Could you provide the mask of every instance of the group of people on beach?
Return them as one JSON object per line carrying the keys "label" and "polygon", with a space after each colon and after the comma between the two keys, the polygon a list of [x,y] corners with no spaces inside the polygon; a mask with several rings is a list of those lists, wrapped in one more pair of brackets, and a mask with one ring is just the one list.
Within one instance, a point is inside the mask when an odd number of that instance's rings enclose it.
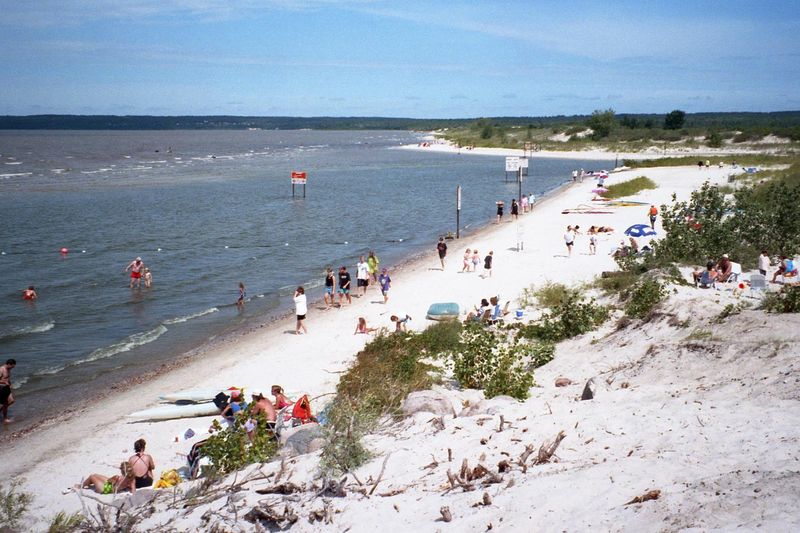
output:
{"label": "group of people on beach", "polygon": [[[511,219],[508,221],[517,220],[521,210],[522,214],[530,212],[535,201],[535,197],[532,192],[530,195],[524,194],[518,203],[516,198],[512,198],[510,202],[510,209]],[[505,204],[502,200],[495,201],[496,207],[496,223],[501,223],[504,215]]]}

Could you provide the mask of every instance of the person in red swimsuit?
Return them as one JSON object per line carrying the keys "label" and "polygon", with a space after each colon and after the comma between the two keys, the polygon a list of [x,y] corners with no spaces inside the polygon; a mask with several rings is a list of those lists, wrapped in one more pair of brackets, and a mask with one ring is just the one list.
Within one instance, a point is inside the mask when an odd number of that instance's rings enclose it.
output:
{"label": "person in red swimsuit", "polygon": [[133,289],[134,282],[139,289],[141,285],[141,278],[144,271],[145,266],[140,256],[135,258],[124,270],[126,272],[130,269],[130,283],[129,287]]}
{"label": "person in red swimsuit", "polygon": [[39,297],[38,296],[35,290],[34,286],[29,286],[28,288],[22,291],[23,295],[22,296],[24,300],[35,300]]}

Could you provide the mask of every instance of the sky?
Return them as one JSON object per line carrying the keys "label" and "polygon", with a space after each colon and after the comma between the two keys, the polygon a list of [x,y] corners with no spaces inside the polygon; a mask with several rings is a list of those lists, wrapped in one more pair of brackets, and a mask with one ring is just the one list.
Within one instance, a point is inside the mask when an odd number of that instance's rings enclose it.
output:
{"label": "sky", "polygon": [[48,114],[324,116],[369,116],[431,118],[574,115],[610,108],[619,113],[665,113],[677,108],[688,112],[800,110],[800,11],[797,0],[598,0],[594,1],[480,0],[451,1],[357,0],[0,0],[0,115]]}

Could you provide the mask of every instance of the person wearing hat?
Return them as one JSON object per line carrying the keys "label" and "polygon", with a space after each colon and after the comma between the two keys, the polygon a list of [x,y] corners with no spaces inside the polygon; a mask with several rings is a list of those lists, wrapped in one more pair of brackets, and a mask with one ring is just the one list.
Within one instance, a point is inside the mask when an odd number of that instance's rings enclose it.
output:
{"label": "person wearing hat", "polygon": [[718,276],[717,281],[722,282],[726,282],[731,275],[732,271],[732,264],[729,258],[728,254],[723,254],[717,265]]}
{"label": "person wearing hat", "polygon": [[237,413],[241,410],[241,406],[239,402],[241,401],[241,391],[237,389],[233,389],[230,393],[230,400],[227,406],[222,410],[221,415],[224,418],[229,422],[233,422]]}
{"label": "person wearing hat", "polygon": [[388,294],[390,287],[391,283],[391,279],[388,273],[387,268],[383,268],[381,274],[378,278],[384,300],[385,305],[388,301]]}
{"label": "person wearing hat", "polygon": [[124,272],[130,271],[130,283],[129,287],[133,288],[135,282],[137,288],[140,288],[141,282],[141,278],[144,271],[145,266],[141,258],[142,257],[137,257],[125,268]]}

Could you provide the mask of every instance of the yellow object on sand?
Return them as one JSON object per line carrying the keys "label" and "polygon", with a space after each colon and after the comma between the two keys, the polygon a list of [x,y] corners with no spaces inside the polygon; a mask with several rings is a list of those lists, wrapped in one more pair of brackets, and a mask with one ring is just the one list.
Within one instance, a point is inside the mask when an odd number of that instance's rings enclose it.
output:
{"label": "yellow object on sand", "polygon": [[174,469],[170,469],[163,472],[160,478],[154,485],[154,489],[159,489],[171,487],[175,486],[181,482],[181,478],[178,472]]}

